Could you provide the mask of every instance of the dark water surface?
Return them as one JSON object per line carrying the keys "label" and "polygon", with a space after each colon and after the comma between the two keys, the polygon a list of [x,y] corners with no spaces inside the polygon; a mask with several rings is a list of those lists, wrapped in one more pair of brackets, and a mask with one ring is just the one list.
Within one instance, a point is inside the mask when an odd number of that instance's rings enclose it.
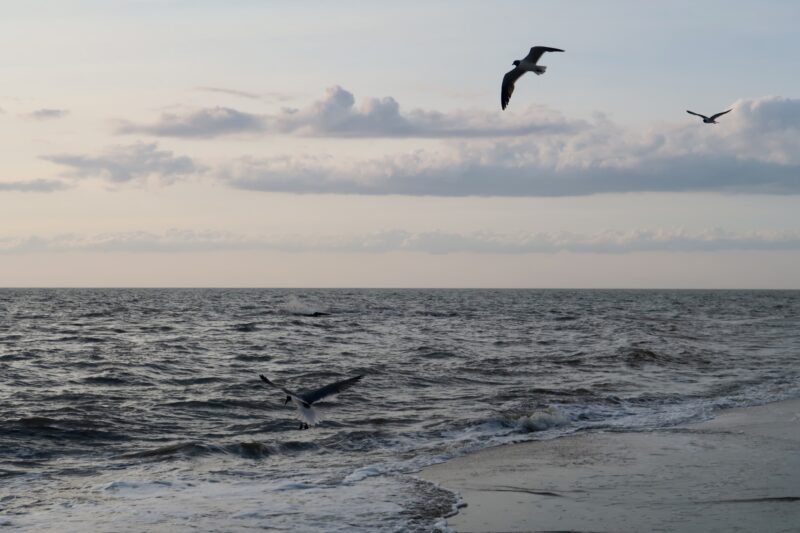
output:
{"label": "dark water surface", "polygon": [[[490,445],[599,429],[647,430],[712,416],[721,407],[753,405],[800,395],[800,291],[387,290],[64,290],[0,290],[0,526],[27,531],[234,531],[261,529],[308,531],[426,531],[454,508],[454,494],[413,477],[419,467]],[[324,423],[308,431],[298,431],[292,408],[282,406],[282,396],[259,382],[258,372],[302,390],[363,372],[364,381],[338,398],[322,405]]]}

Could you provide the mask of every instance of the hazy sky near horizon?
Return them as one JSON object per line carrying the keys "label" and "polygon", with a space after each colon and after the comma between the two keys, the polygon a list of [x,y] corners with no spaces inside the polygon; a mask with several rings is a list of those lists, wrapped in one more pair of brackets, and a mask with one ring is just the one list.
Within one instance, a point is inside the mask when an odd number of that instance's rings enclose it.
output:
{"label": "hazy sky near horizon", "polygon": [[[0,27],[0,286],[259,286],[800,288],[800,75],[796,67],[800,5],[795,1],[553,2],[511,1],[302,2],[239,0],[36,0],[4,3]],[[507,110],[500,111],[500,81],[512,64],[538,43],[567,50],[543,56],[547,74],[521,78]],[[732,108],[716,125],[704,125],[686,109],[709,114]]]}

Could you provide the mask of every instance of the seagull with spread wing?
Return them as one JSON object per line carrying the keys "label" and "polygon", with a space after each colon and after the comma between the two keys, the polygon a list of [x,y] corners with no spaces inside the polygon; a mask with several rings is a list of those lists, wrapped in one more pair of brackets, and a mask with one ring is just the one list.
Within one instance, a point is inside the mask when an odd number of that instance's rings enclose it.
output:
{"label": "seagull with spread wing", "polygon": [[314,426],[317,422],[318,413],[314,408],[313,404],[321,400],[338,394],[350,388],[363,378],[363,374],[324,386],[315,390],[298,393],[293,392],[281,386],[274,383],[263,375],[259,375],[262,381],[271,386],[279,389],[286,394],[284,405],[288,404],[291,401],[296,408],[299,419],[301,420],[300,429],[308,429],[310,425]]}
{"label": "seagull with spread wing", "polygon": [[728,108],[728,110],[715,114],[710,117],[697,113],[687,110],[687,113],[703,118],[703,123],[710,124],[717,124],[716,119],[721,116],[733,110]]}
{"label": "seagull with spread wing", "polygon": [[564,50],[556,48],[541,46],[534,46],[530,50],[528,55],[521,60],[517,60],[513,61],[514,69],[505,74],[502,82],[501,91],[501,106],[503,110],[507,107],[515,86],[515,82],[526,72],[533,72],[540,75],[546,72],[546,66],[536,64],[545,52],[564,52]]}

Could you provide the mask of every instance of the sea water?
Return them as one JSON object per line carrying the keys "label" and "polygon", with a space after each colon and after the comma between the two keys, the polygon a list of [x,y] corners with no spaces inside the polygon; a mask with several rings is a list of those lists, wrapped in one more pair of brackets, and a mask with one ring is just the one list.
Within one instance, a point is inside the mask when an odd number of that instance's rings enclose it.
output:
{"label": "sea water", "polygon": [[[598,430],[647,431],[711,417],[719,408],[760,404],[800,396],[800,291],[437,290],[213,290],[0,290],[0,527],[31,532],[248,531],[430,531],[459,504],[456,493],[414,477],[421,467],[493,445]],[[303,432],[283,394],[259,381],[260,373],[291,389],[309,389],[358,374],[366,376],[355,387],[319,406],[324,422]]]}

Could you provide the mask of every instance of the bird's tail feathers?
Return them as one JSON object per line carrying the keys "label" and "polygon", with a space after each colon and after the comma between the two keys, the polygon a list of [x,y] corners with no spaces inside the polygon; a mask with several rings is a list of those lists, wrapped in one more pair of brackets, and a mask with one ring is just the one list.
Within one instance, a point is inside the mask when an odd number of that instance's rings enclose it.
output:
{"label": "bird's tail feathers", "polygon": [[540,75],[544,74],[547,68],[546,66],[542,65],[535,65],[533,68],[533,72],[538,75]]}

